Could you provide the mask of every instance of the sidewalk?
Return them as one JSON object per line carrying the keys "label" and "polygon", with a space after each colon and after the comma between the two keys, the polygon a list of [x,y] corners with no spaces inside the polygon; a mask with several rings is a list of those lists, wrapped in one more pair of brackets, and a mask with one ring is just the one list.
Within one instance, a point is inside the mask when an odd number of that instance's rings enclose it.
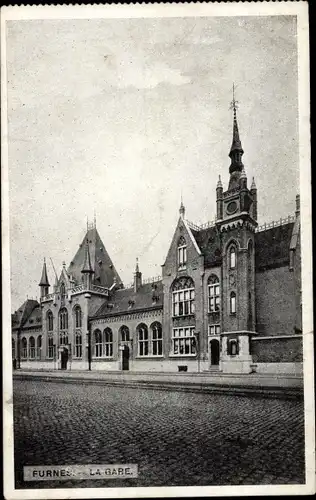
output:
{"label": "sidewalk", "polygon": [[201,373],[123,372],[72,371],[26,370],[15,370],[13,374],[14,379],[50,381],[69,383],[82,383],[163,390],[170,390],[186,392],[195,392],[229,394],[245,396],[252,395],[258,397],[272,397],[290,399],[303,399],[303,378],[295,375],[290,376],[285,374],[272,375],[260,374],[233,374],[211,373],[205,372]]}

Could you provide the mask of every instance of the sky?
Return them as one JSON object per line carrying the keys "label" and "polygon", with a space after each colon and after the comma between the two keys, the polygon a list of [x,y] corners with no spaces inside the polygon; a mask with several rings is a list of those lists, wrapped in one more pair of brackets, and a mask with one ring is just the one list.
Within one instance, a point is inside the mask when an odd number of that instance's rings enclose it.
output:
{"label": "sky", "polygon": [[92,222],[95,210],[98,231],[125,285],[132,281],[137,256],[144,279],[159,275],[178,220],[181,192],[186,211],[186,218],[198,225],[215,218],[217,181],[220,174],[226,190],[229,178],[229,151],[232,139],[232,83],[236,86],[239,131],[244,151],[243,159],[249,186],[254,175],[258,191],[258,223],[268,222],[295,213],[295,195],[299,191],[296,17],[290,16],[263,17],[211,17],[12,21],[7,23],[7,46],[10,237],[11,291],[12,310],[17,309],[27,297],[38,297],[43,258],[47,260],[50,283],[55,283],[50,258],[59,274],[64,260],[68,266],[85,234],[87,216]]}

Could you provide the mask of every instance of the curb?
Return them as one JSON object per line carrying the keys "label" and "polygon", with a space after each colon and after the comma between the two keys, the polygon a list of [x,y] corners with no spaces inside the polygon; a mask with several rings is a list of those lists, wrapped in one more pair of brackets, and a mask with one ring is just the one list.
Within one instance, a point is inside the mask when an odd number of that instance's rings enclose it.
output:
{"label": "curb", "polygon": [[68,378],[60,376],[51,377],[43,374],[39,375],[25,374],[14,374],[12,379],[21,380],[35,380],[49,382],[81,384],[91,385],[112,386],[139,389],[145,389],[171,391],[206,394],[215,394],[230,395],[248,397],[280,399],[291,400],[298,400],[302,401],[304,396],[302,388],[287,388],[276,386],[263,387],[253,386],[242,386],[234,385],[234,386],[219,384],[205,384],[180,382],[156,381],[123,381],[109,380],[94,378],[83,378],[77,377]]}

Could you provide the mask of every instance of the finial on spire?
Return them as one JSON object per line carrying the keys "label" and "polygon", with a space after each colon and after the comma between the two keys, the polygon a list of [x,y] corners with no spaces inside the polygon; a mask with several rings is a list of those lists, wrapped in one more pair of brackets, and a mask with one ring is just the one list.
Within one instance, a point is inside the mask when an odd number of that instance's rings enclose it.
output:
{"label": "finial on spire", "polygon": [[240,139],[239,134],[236,111],[238,107],[238,102],[235,98],[235,84],[233,84],[233,99],[229,108],[233,110],[233,136],[232,143],[229,155],[231,159],[231,164],[229,170],[231,174],[236,171],[241,172],[243,167],[242,160],[243,151]]}
{"label": "finial on spire", "polygon": [[257,189],[256,186],[254,176],[252,179],[251,189],[250,187],[251,190],[256,190]]}
{"label": "finial on spire", "polygon": [[218,183],[217,184],[217,188],[222,188],[223,186],[221,180],[221,176],[219,175]]}
{"label": "finial on spire", "polygon": [[181,192],[181,200],[179,212],[181,217],[184,218],[185,214],[185,208],[183,204],[182,191]]}
{"label": "finial on spire", "polygon": [[136,257],[136,263],[135,272],[138,273],[139,273],[139,266],[138,257]]}

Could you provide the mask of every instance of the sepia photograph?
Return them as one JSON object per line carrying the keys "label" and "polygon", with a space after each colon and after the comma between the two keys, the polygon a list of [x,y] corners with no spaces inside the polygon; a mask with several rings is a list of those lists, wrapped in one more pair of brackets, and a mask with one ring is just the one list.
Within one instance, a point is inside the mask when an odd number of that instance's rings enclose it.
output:
{"label": "sepia photograph", "polygon": [[306,2],[224,3],[6,7],[1,11],[2,43],[2,177],[4,429],[5,498],[14,499],[252,495],[315,493],[311,182],[309,104],[308,10]]}

